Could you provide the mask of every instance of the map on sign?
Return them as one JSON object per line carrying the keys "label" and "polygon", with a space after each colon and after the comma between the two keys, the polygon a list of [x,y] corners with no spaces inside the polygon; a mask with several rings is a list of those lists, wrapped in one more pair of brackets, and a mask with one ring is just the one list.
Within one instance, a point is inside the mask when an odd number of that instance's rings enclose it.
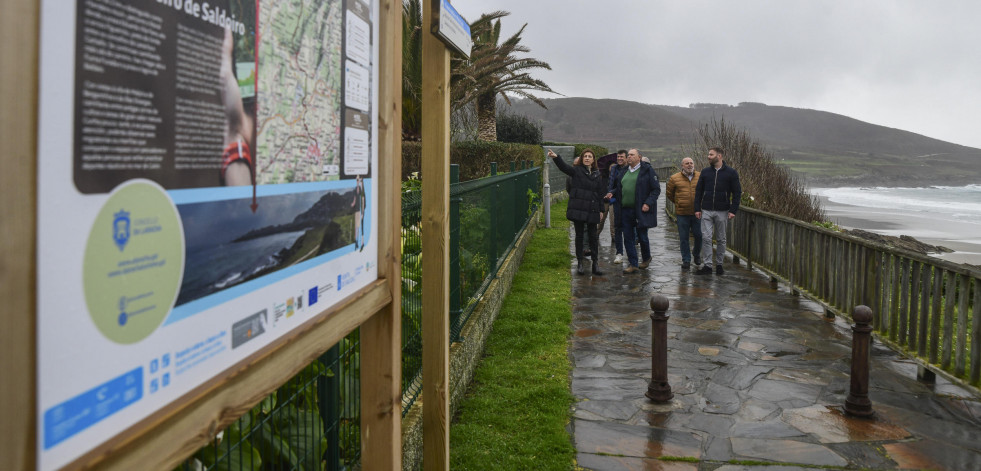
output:
{"label": "map on sign", "polygon": [[259,29],[261,44],[258,53],[258,92],[261,99],[257,112],[256,137],[258,160],[257,184],[268,184],[321,181],[339,179],[340,153],[342,67],[342,2],[338,0],[314,0],[298,2],[260,2]]}

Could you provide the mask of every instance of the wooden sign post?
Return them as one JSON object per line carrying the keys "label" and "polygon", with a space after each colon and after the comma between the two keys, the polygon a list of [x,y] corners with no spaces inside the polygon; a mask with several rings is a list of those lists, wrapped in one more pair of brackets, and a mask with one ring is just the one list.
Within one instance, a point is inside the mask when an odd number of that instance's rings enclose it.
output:
{"label": "wooden sign post", "polygon": [[361,357],[362,361],[361,420],[362,469],[400,469],[402,456],[401,415],[401,235],[401,130],[402,1],[382,0],[380,6],[379,54],[385,74],[380,74],[378,115],[379,155],[384,157],[380,165],[379,180],[386,182],[379,190],[380,209],[379,220],[391,230],[382,235],[378,257],[379,263],[379,276],[390,281],[387,287],[392,301],[361,326]]}
{"label": "wooden sign post", "polygon": [[[449,210],[450,76],[450,52],[440,40],[427,29],[422,35],[422,191],[423,347],[423,463],[426,470],[449,470]],[[439,0],[424,0],[422,25],[432,25]]]}
{"label": "wooden sign post", "polygon": [[0,315],[4,328],[0,329],[0,366],[3,372],[0,388],[0,428],[7,438],[0,440],[0,462],[6,470],[34,469],[35,351],[35,284],[36,170],[35,156],[37,139],[37,42],[38,4],[31,0],[5,1],[0,22],[0,139],[5,149],[0,155],[0,270],[0,295],[5,307]]}

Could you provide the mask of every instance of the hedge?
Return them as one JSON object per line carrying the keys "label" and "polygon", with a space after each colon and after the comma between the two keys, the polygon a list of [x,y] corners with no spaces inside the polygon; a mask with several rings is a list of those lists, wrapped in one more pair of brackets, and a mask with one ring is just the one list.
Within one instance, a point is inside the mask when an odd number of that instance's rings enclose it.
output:
{"label": "hedge", "polygon": [[550,145],[557,146],[574,146],[574,155],[578,156],[581,155],[582,151],[586,149],[592,149],[596,158],[598,158],[610,153],[610,152],[606,147],[598,145],[578,143],[574,144],[553,142],[543,142],[542,145],[546,147]]}
{"label": "hedge", "polygon": [[[488,176],[490,172],[490,162],[497,162],[499,172],[509,171],[511,161],[518,162],[517,167],[521,166],[520,162],[526,160],[532,160],[535,166],[540,166],[544,158],[544,151],[541,146],[534,145],[488,141],[469,141],[451,144],[450,155],[450,164],[460,164],[460,181],[467,181]],[[402,141],[402,179],[406,180],[413,172],[420,172],[420,178],[425,177],[421,175],[421,142],[415,141]]]}
{"label": "hedge", "polygon": [[502,111],[498,113],[496,120],[497,138],[498,142],[505,142],[520,143],[538,145],[542,142],[543,126],[538,122],[533,121],[526,116],[507,113]]}

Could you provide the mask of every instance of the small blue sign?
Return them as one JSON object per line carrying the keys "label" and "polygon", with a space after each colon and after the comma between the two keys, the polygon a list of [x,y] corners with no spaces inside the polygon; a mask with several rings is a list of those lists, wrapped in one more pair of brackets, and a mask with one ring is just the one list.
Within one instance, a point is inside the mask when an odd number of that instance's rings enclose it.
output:
{"label": "small blue sign", "polygon": [[142,398],[143,390],[143,367],[139,367],[62,403],[54,406],[45,411],[43,421],[43,447],[47,450]]}
{"label": "small blue sign", "polygon": [[159,364],[158,359],[155,358],[151,360],[149,370],[150,368],[150,373],[152,374],[157,372],[159,368]]}
{"label": "small blue sign", "polygon": [[170,373],[164,373],[161,380],[162,384],[163,387],[167,387],[170,383]]}
{"label": "small blue sign", "polygon": [[435,33],[446,45],[461,53],[464,57],[469,58],[472,52],[473,44],[470,26],[455,9],[448,0],[441,0],[439,4],[440,7],[437,26]]}
{"label": "small blue sign", "polygon": [[318,302],[318,287],[314,287],[309,289],[308,294],[308,305],[312,306]]}
{"label": "small blue sign", "polygon": [[170,355],[169,353],[162,355],[161,361],[162,367],[165,368],[169,367],[170,363]]}

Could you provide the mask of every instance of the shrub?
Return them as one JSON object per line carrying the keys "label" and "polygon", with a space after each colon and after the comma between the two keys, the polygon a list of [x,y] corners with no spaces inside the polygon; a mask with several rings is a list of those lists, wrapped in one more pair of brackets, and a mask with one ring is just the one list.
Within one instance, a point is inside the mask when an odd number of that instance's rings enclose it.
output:
{"label": "shrub", "polygon": [[829,221],[811,221],[816,226],[822,227],[836,232],[843,232],[842,228],[833,222]]}
{"label": "shrub", "polygon": [[[468,141],[451,144],[450,155],[451,164],[460,164],[460,181],[467,181],[488,176],[490,172],[490,162],[498,162],[498,172],[505,172],[509,170],[510,162],[520,162],[526,160],[531,160],[535,166],[540,166],[544,158],[544,152],[541,146],[534,145],[488,141]],[[415,172],[421,172],[421,142],[402,141],[402,179],[406,180]],[[425,178],[420,173],[419,178]]]}
{"label": "shrub", "polygon": [[497,140],[500,142],[519,143],[535,145],[539,145],[542,141],[542,125],[533,121],[526,116],[522,115],[512,114],[502,110],[498,114],[496,118],[497,134]]}
{"label": "shrub", "polygon": [[479,287],[490,273],[491,265],[487,255],[487,248],[494,231],[490,224],[491,218],[489,210],[474,204],[463,204],[460,209],[459,237],[460,243],[460,291],[466,295],[477,293]]}
{"label": "shrub", "polygon": [[758,141],[754,139],[744,130],[737,130],[735,126],[723,120],[714,120],[697,129],[695,141],[690,147],[685,149],[686,154],[697,162],[705,162],[708,149],[715,146],[722,147],[725,151],[725,162],[737,170],[745,199],[752,198],[750,202],[751,207],[803,221],[825,221],[826,217],[818,199],[809,193],[803,180],[793,174],[786,168],[776,164],[771,153]]}

